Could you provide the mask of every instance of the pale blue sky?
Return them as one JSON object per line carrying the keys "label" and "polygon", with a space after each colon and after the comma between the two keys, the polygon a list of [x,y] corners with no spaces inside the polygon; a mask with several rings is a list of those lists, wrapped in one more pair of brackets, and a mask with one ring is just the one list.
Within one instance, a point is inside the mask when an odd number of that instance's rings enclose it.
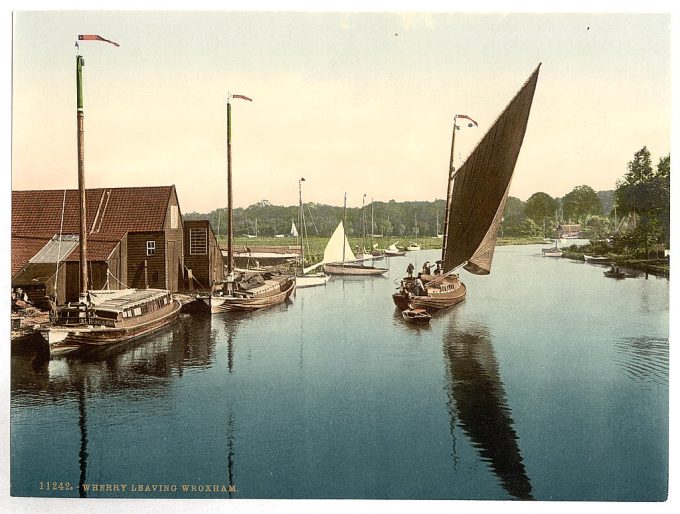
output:
{"label": "pale blue sky", "polygon": [[240,13],[218,12],[184,13],[18,12],[14,22],[13,189],[76,187],[74,41],[78,33],[94,33],[120,42],[120,49],[100,42],[84,42],[86,170],[88,187],[176,184],[183,211],[207,211],[226,204],[225,104],[227,91],[252,96],[254,103],[235,101],[233,108],[234,195],[237,206],[247,206],[263,198],[286,206],[297,202],[297,178],[305,176],[305,200],[340,205],[347,190],[349,205],[360,206],[363,193],[378,200],[427,200],[444,197],[452,115],[465,112],[479,122],[480,128],[460,132],[456,154],[464,159],[539,62],[543,63],[528,128],[510,193],[524,200],[538,190],[560,197],[577,185],[587,184],[597,189],[613,189],[634,152],[646,144],[655,162],[670,151],[670,16],[662,14],[552,14]]}

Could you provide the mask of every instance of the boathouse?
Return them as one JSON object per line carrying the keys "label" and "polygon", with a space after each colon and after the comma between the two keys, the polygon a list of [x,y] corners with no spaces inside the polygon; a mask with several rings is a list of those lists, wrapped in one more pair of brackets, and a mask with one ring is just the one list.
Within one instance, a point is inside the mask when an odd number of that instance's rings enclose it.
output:
{"label": "boathouse", "polygon": [[563,224],[558,226],[558,236],[561,238],[576,238],[580,237],[581,233],[581,224]]}
{"label": "boathouse", "polygon": [[[89,288],[164,288],[176,293],[183,284],[183,223],[176,191],[174,186],[88,189],[86,195],[87,256],[89,273]],[[22,287],[32,302],[40,305],[48,294],[56,294],[58,303],[77,300],[79,289],[79,197],[77,190],[33,190],[12,192],[12,287]]]}
{"label": "boathouse", "polygon": [[214,283],[224,281],[224,268],[222,254],[215,234],[208,220],[184,220],[184,265],[186,269],[186,289],[191,290],[211,290]]}

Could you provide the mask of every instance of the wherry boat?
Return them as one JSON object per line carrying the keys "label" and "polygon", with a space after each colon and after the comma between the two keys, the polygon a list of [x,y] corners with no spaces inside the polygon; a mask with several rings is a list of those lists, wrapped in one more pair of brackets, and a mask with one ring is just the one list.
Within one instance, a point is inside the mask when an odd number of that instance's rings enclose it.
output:
{"label": "wherry boat", "polygon": [[449,170],[442,256],[434,275],[421,275],[420,279],[409,277],[403,279],[398,291],[393,294],[393,299],[398,308],[423,308],[432,311],[450,307],[464,300],[467,288],[454,271],[462,265],[468,272],[478,275],[486,275],[490,273],[498,231],[507,199],[511,180],[525,133],[539,72],[540,64],[494,123],[458,171],[454,167],[454,145],[458,119],[465,119],[477,125],[469,116],[458,114],[454,116]]}
{"label": "wherry boat", "polygon": [[[84,111],[82,79],[83,58],[78,51],[76,58],[76,76],[78,176],[80,207],[79,211],[80,229],[79,237],[80,283],[79,301],[58,306],[53,298],[50,325],[38,330],[48,345],[51,356],[75,351],[83,348],[102,347],[122,343],[149,334],[174,322],[179,315],[181,303],[172,297],[169,290],[159,289],[89,290],[88,285],[87,240],[88,235],[85,188],[84,147]],[[78,35],[78,41],[102,41],[120,46],[97,35]]]}
{"label": "wherry boat", "polygon": [[270,272],[260,273],[245,273],[237,272],[234,267],[233,228],[233,206],[231,156],[231,97],[253,102],[250,98],[243,95],[234,94],[227,97],[227,237],[228,241],[227,254],[227,276],[225,282],[216,286],[209,294],[201,294],[196,297],[208,306],[213,314],[228,311],[252,311],[274,306],[287,300],[295,290],[296,282],[295,277]]}

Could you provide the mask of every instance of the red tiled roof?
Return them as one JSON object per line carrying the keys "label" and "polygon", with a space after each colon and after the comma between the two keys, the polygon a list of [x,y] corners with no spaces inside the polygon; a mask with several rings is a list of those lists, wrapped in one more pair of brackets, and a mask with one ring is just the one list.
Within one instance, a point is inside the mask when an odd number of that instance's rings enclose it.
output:
{"label": "red tiled roof", "polygon": [[[174,186],[153,187],[87,189],[86,196],[88,243],[88,260],[105,260],[127,232],[163,231],[167,208]],[[55,190],[12,191],[12,276],[56,234],[79,234],[79,201],[78,190]],[[77,248],[65,260],[79,260],[79,254]],[[63,228],[62,223],[62,205],[63,209]]]}

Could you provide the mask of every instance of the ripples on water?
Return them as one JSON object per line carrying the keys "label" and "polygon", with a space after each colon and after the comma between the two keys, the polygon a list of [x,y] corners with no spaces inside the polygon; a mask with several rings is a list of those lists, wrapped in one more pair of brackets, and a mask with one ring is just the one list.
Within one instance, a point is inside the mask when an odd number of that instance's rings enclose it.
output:
{"label": "ripples on water", "polygon": [[619,340],[614,343],[614,360],[626,373],[629,377],[642,383],[653,383],[668,386],[669,370],[669,344],[668,339],[641,337],[639,338],[627,338]]}

